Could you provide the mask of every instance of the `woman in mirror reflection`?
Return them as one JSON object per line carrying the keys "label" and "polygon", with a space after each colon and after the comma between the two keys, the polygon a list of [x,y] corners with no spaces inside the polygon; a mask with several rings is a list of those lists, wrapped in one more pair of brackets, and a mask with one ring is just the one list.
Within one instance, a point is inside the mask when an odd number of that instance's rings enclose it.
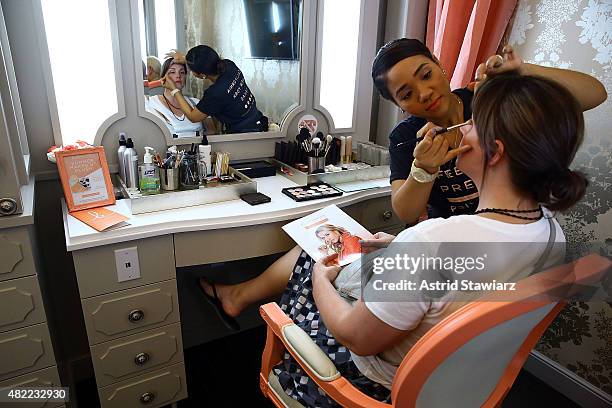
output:
{"label": "woman in mirror reflection", "polygon": [[[161,118],[166,124],[171,134],[175,134],[179,136],[195,136],[195,131],[201,134],[206,130],[201,121],[192,121],[188,118],[180,107],[178,101],[169,89],[163,87],[163,93],[160,95],[154,95],[146,98],[146,109]],[[175,89],[182,90],[186,82],[187,69],[185,63],[180,63],[171,57],[166,59],[161,67],[161,76],[167,78],[171,81]],[[195,98],[188,97],[183,99],[187,105],[191,107],[196,106],[199,101]]]}
{"label": "woman in mirror reflection", "polygon": [[[450,252],[463,258],[470,249],[482,256],[483,243],[497,243],[486,251],[490,255],[485,268],[462,272],[459,279],[481,282],[516,282],[530,274],[554,266],[565,259],[565,235],[551,212],[568,210],[584,196],[587,184],[585,174],[569,169],[584,136],[583,107],[571,93],[557,82],[537,76],[523,75],[515,70],[490,76],[476,89],[473,105],[473,118],[460,128],[458,167],[472,179],[481,195],[476,213],[425,220],[395,236],[379,232],[367,244],[395,243],[394,247],[378,256],[386,262],[402,251],[410,257],[439,256],[442,243],[455,243]],[[426,290],[382,290],[375,294],[370,290],[380,278],[394,284],[411,280],[420,286],[411,276],[435,280],[424,265],[412,270],[397,266],[388,266],[372,281],[364,283],[366,297],[349,302],[341,294],[342,287],[336,288],[359,264],[351,264],[343,269],[333,264],[335,254],[316,262],[297,246],[255,278],[235,285],[213,285],[205,281],[201,285],[209,300],[215,297],[228,319],[239,314],[248,305],[280,294],[279,306],[330,358],[340,373],[355,386],[371,397],[387,401],[396,371],[413,345],[433,327],[464,304],[465,293],[451,290],[437,296]],[[306,407],[338,407],[303,371],[293,358],[284,352],[284,357],[274,370],[285,392]],[[431,143],[434,135],[429,132],[424,138]],[[556,115],[564,120],[549,120]],[[356,274],[359,283],[362,274]]]}
{"label": "woman in mirror reflection", "polygon": [[213,83],[205,90],[201,99],[193,108],[182,94],[181,88],[177,87],[172,77],[166,74],[163,79],[163,85],[177,101],[179,107],[189,120],[193,122],[202,122],[208,115],[218,119],[223,125],[226,133],[242,133],[264,131],[268,131],[268,118],[257,109],[255,98],[248,86],[242,73],[233,61],[226,59],[221,59],[215,50],[205,45],[199,45],[190,49],[184,57],[178,52],[174,52],[174,61],[186,63],[194,76],[200,79],[207,79]]}
{"label": "woman in mirror reflection", "polygon": [[394,212],[409,225],[414,225],[426,210],[429,218],[444,217],[473,213],[478,206],[478,192],[474,182],[457,168],[455,158],[466,148],[458,146],[461,139],[459,128],[433,137],[431,141],[427,138],[417,143],[419,139],[435,126],[448,127],[463,123],[472,117],[473,88],[486,76],[514,69],[522,75],[536,75],[548,78],[566,87],[579,102],[583,111],[596,107],[606,99],[607,95],[604,87],[597,79],[579,72],[524,63],[511,46],[505,46],[501,55],[492,56],[476,69],[476,82],[466,87],[451,91],[449,77],[436,58],[420,40],[403,38],[388,42],[378,52],[373,62],[372,73],[374,84],[381,96],[397,105],[408,117],[397,124],[389,136],[392,198]]}

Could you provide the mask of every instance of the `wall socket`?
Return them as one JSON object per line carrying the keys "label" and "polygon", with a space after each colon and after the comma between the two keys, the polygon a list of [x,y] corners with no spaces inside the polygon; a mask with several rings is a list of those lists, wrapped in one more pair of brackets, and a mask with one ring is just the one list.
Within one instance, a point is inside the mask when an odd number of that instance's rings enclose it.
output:
{"label": "wall socket", "polygon": [[137,247],[129,247],[131,248],[126,248],[115,250],[115,258],[118,282],[122,282],[140,278],[140,271]]}

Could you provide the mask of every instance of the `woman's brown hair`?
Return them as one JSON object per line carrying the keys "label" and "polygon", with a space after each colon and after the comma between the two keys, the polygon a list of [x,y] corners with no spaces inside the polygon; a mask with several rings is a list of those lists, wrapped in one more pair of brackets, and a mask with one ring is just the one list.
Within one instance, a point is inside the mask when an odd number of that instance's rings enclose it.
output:
{"label": "woman's brown hair", "polygon": [[185,69],[185,73],[187,73],[187,65],[183,63],[175,62],[174,58],[167,58],[164,62],[162,66],[161,73],[161,77],[164,77],[172,64],[181,65]]}
{"label": "woman's brown hair", "polygon": [[473,118],[484,154],[484,163],[485,177],[488,163],[497,150],[496,139],[503,142],[510,168],[512,183],[519,189],[550,210],[561,211],[568,209],[581,199],[585,193],[588,183],[583,173],[570,170],[569,167],[583,139],[584,131],[584,119],[579,103],[571,93],[563,86],[545,78],[533,76],[524,76],[514,72],[508,72],[488,79],[478,88],[473,101]]}

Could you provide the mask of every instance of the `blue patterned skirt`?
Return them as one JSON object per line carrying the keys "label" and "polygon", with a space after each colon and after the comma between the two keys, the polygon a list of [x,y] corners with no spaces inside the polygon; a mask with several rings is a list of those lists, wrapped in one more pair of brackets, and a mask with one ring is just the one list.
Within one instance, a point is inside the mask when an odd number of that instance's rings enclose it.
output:
{"label": "blue patterned skirt", "polygon": [[[357,388],[366,394],[380,401],[388,401],[390,397],[390,390],[362,375],[353,362],[349,350],[341,344],[337,342],[327,329],[314,302],[311,277],[314,261],[303,250],[298,259],[279,303],[282,310],[303,330],[310,335],[312,339],[331,359],[340,373]],[[304,372],[299,364],[286,352],[283,359],[274,369],[274,373],[278,376],[280,384],[287,394],[305,406],[310,407],[338,407],[339,405],[325,394]]]}

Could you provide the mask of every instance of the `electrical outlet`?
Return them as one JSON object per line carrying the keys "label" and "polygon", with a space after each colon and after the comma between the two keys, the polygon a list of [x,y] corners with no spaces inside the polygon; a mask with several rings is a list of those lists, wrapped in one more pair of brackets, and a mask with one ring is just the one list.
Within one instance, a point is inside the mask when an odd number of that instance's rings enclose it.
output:
{"label": "electrical outlet", "polygon": [[115,254],[116,266],[118,282],[122,282],[140,278],[139,260],[138,257],[137,247],[129,247],[131,248],[126,248],[115,250]]}

